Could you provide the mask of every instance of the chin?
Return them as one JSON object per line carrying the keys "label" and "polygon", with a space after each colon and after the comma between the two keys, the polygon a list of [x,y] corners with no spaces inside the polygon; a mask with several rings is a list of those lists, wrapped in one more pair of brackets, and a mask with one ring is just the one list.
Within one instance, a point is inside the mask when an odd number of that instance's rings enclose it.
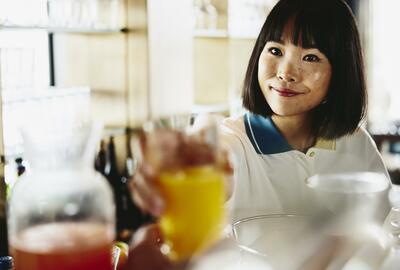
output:
{"label": "chin", "polygon": [[275,115],[282,116],[298,116],[310,113],[312,111],[313,107],[309,108],[309,107],[296,106],[292,104],[272,104],[272,107],[270,104],[270,107],[272,111]]}
{"label": "chin", "polygon": [[282,116],[291,116],[296,115],[301,113],[299,112],[294,111],[289,108],[285,108],[279,107],[281,108],[275,108],[271,107],[272,110],[275,115]]}

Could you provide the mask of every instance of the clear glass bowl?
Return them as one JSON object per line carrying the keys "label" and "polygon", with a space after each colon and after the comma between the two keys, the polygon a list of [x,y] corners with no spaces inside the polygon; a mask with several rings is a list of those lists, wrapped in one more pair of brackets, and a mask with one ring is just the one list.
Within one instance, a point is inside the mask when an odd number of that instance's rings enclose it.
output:
{"label": "clear glass bowl", "polygon": [[353,264],[360,263],[370,269],[381,269],[375,265],[380,262],[387,252],[388,244],[386,233],[379,226],[369,223],[361,225],[348,232],[335,230],[342,225],[341,218],[325,213],[324,211],[312,216],[305,216],[285,214],[277,215],[263,215],[246,218],[233,223],[233,233],[239,247],[243,250],[242,254],[254,254],[268,262],[275,269],[355,269]]}
{"label": "clear glass bowl", "polygon": [[262,215],[245,218],[238,221],[233,224],[233,234],[240,247],[252,253],[259,255],[273,258],[277,254],[284,251],[291,241],[304,231],[305,231],[308,225],[308,220],[306,216],[286,214],[277,214],[275,215]]}

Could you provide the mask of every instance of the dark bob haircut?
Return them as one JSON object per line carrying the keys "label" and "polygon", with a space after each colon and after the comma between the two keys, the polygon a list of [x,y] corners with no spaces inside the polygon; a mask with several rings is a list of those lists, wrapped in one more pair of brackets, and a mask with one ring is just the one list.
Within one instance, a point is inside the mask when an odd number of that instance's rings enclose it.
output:
{"label": "dark bob haircut", "polygon": [[273,114],[260,88],[258,80],[258,63],[261,52],[268,41],[274,41],[278,42],[283,39],[284,32],[289,23],[293,24],[290,38],[292,43],[305,48],[316,47],[327,56],[332,67],[332,75],[326,99],[327,101],[313,109],[311,122],[312,134],[317,137],[328,139],[333,139],[353,133],[365,116],[367,96],[362,53],[358,31],[354,17],[348,5],[343,0],[282,0],[277,3],[268,16],[257,39],[251,55],[245,77],[243,88],[243,105],[247,110],[265,117]]}

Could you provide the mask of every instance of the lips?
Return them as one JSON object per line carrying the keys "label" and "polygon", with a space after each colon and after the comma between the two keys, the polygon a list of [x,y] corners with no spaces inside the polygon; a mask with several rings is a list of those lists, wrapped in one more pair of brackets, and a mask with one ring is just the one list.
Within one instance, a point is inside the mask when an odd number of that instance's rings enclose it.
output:
{"label": "lips", "polygon": [[302,93],[297,92],[290,89],[284,88],[279,88],[271,87],[272,90],[277,92],[280,96],[287,97],[292,97],[302,94]]}

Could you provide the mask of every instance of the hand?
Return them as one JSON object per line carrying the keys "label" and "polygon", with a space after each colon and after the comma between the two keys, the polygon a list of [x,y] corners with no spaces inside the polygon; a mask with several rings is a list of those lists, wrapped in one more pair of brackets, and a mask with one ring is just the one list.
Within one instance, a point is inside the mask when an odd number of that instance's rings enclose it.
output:
{"label": "hand", "polygon": [[134,176],[128,184],[130,190],[134,201],[139,208],[146,213],[148,213],[155,217],[159,217],[162,213],[164,209],[164,202],[160,194],[157,184],[157,175],[153,168],[149,164],[143,163],[138,166],[137,171]]}
{"label": "hand", "polygon": [[160,171],[171,171],[178,170],[185,167],[213,164],[225,172],[225,183],[228,199],[232,191],[232,180],[231,178],[233,170],[228,157],[228,152],[225,147],[219,147],[218,140],[218,133],[216,129],[208,128],[202,128],[202,125],[197,125],[189,135],[179,131],[167,129],[160,129],[141,136],[137,148],[140,148],[141,161],[133,178],[129,183],[129,187],[134,201],[142,210],[156,217],[160,216],[164,209],[164,202],[160,194],[158,186],[158,176]]}
{"label": "hand", "polygon": [[169,270],[174,269],[174,265],[165,255],[160,252],[160,247],[162,243],[162,238],[157,225],[153,224],[145,227],[140,228],[134,235],[130,247],[129,254],[127,263],[125,265],[124,270]]}

